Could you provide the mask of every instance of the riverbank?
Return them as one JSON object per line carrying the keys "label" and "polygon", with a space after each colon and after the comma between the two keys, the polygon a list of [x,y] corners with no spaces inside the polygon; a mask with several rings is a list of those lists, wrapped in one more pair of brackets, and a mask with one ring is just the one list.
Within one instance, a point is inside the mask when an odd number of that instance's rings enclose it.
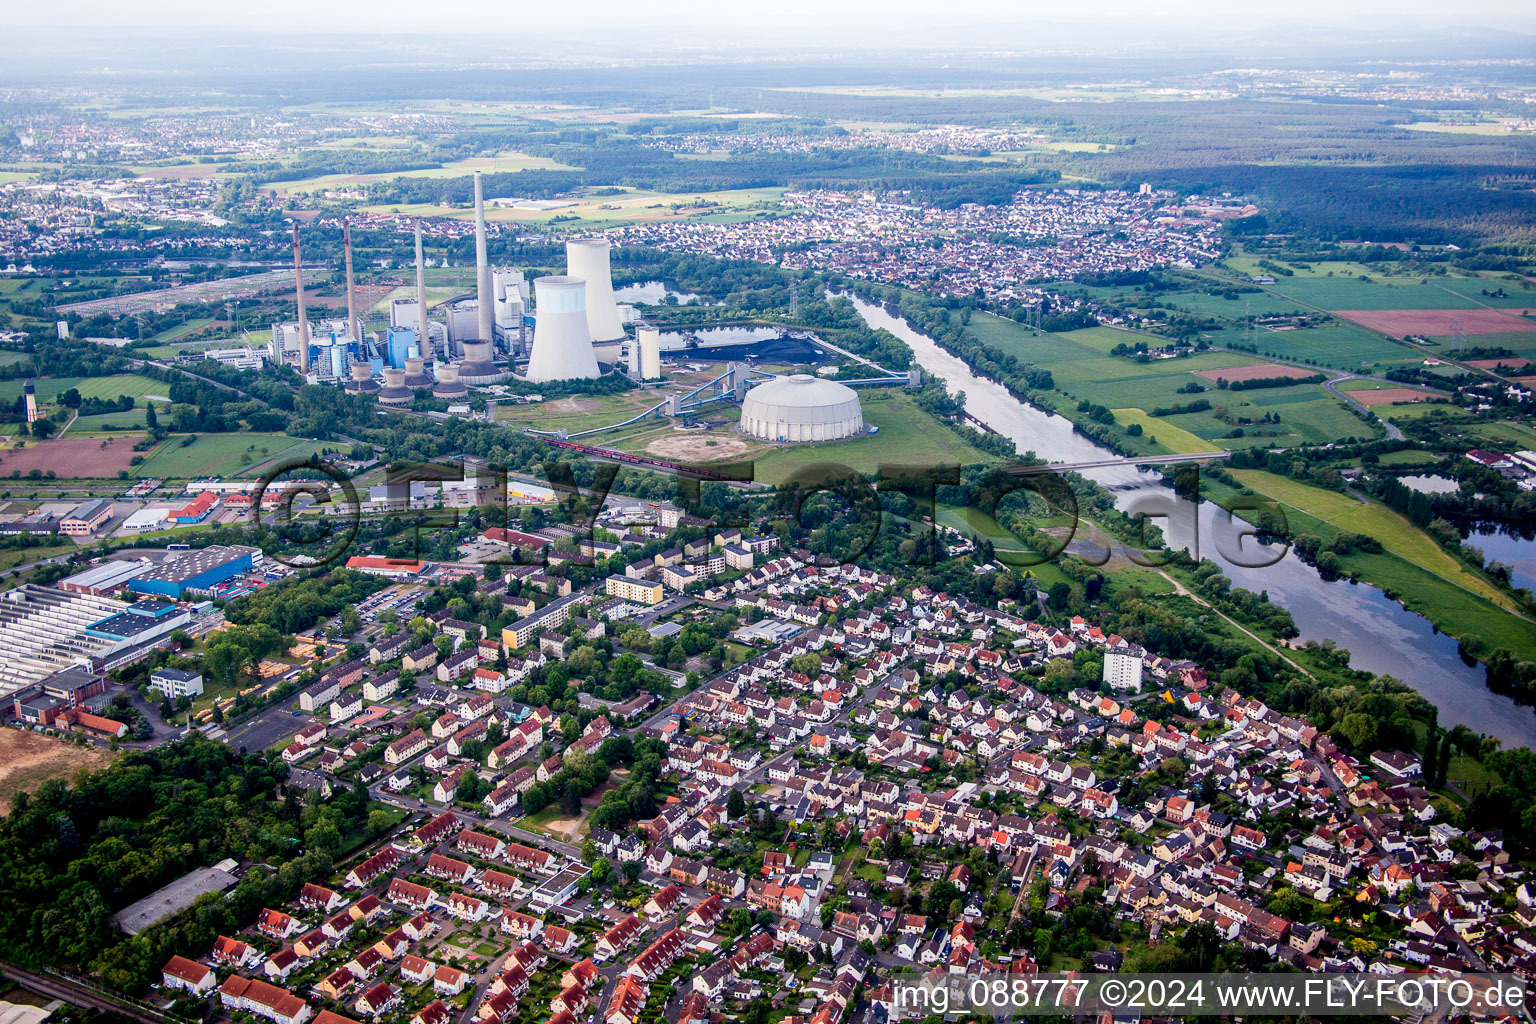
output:
{"label": "riverbank", "polygon": [[[1230,559],[1217,544],[1227,514],[1208,500],[1165,527],[1174,548],[1189,548],[1214,561],[1233,584],[1257,594],[1264,593],[1292,614],[1301,642],[1332,643],[1346,650],[1349,668],[1400,678],[1439,709],[1442,723],[1460,723],[1512,746],[1536,746],[1536,711],[1488,688],[1485,668],[1464,661],[1456,640],[1415,609],[1411,610],[1376,587],[1323,577],[1291,551],[1278,551],[1259,568]],[[1105,458],[1105,450],[1078,432],[1066,418],[1023,403],[999,383],[977,374],[959,357],[877,305],[855,297],[854,304],[869,325],[888,330],[911,348],[926,373],[946,379],[951,392],[964,392],[968,410],[1023,450],[1062,463]],[[1457,589],[1394,555],[1380,555],[1396,574],[1385,574],[1395,595],[1412,591],[1434,594],[1437,586],[1465,597],[1468,622],[1457,621],[1457,629],[1487,626],[1492,617],[1518,622],[1496,606]],[[1163,501],[1174,497],[1160,476],[1126,465],[1084,471],[1082,475],[1107,489],[1124,512],[1149,495]],[[1315,655],[1299,649],[1288,656],[1303,665],[1313,668]],[[1316,528],[1330,535],[1338,528],[1319,520]],[[1224,496],[1217,490],[1206,495],[1221,500]]]}

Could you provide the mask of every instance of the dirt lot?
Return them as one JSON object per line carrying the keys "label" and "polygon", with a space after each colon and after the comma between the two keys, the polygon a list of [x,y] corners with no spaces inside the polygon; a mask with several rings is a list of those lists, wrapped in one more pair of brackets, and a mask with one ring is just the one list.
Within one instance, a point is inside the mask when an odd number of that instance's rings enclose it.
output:
{"label": "dirt lot", "polygon": [[0,814],[8,814],[16,793],[35,789],[41,782],[51,778],[70,778],[82,768],[101,768],[110,762],[114,755],[97,747],[78,747],[58,738],[11,728],[2,728],[0,732]]}
{"label": "dirt lot", "polygon": [[1321,371],[1304,368],[1268,363],[1243,366],[1193,371],[1198,375],[1212,381],[1223,379],[1230,381],[1243,381],[1253,379],[1292,378],[1304,378],[1314,376]]}
{"label": "dirt lot", "polygon": [[602,403],[592,399],[575,396],[549,401],[544,407],[552,411],[564,413],[579,413],[591,411],[602,407]]}
{"label": "dirt lot", "polygon": [[52,469],[59,478],[114,478],[119,470],[127,470],[134,455],[133,446],[142,436],[119,436],[107,438],[66,438],[41,441],[20,450],[0,449],[0,478],[9,477],[18,471],[24,476],[34,469],[44,472]]}
{"label": "dirt lot", "polygon": [[694,433],[663,437],[649,443],[646,448],[647,453],[664,458],[692,462],[705,462],[734,457],[750,450],[750,446],[739,438],[724,436],[717,432],[712,434]]}
{"label": "dirt lot", "polygon": [[1417,402],[1429,400],[1434,397],[1426,392],[1405,388],[1386,388],[1382,389],[1370,389],[1345,392],[1352,398],[1367,406],[1387,405],[1404,402]]}
{"label": "dirt lot", "polygon": [[1404,337],[1409,335],[1446,336],[1455,334],[1455,322],[1460,321],[1463,332],[1469,335],[1536,331],[1536,323],[1513,311],[1479,308],[1478,309],[1382,310],[1334,311],[1333,315],[1392,337]]}

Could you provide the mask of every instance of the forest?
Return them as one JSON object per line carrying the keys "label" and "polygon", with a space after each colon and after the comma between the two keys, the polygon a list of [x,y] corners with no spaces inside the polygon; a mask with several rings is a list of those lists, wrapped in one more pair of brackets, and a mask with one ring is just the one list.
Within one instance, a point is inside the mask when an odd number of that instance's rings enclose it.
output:
{"label": "forest", "polygon": [[[22,965],[61,965],[97,973],[107,986],[138,994],[159,979],[159,966],[173,953],[202,956],[218,934],[232,932],[250,922],[262,906],[290,900],[306,881],[328,877],[336,857],[389,825],[388,815],[371,817],[365,794],[343,791],[323,806],[307,806],[284,786],[288,768],[274,755],[245,755],[196,734],[183,741],[125,754],[104,770],[79,774],[69,783],[53,779],[18,797],[11,814],[0,822],[0,899],[8,910],[0,916],[0,957]],[[119,931],[112,914],[197,867],[211,865],[227,857],[251,866],[228,895],[203,896],[189,913],[128,938]]]}

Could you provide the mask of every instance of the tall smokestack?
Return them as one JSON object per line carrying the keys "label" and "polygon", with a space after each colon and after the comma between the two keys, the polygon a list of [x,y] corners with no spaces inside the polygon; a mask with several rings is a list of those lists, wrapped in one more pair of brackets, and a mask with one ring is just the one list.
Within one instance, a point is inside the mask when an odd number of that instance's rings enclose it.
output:
{"label": "tall smokestack", "polygon": [[474,174],[474,195],[475,201],[478,328],[478,335],[481,340],[492,341],[494,337],[491,275],[488,261],[482,178],[482,173],[477,170]]}
{"label": "tall smokestack", "polygon": [[293,226],[293,244],[298,328],[301,372],[307,375],[309,371],[309,332],[305,308],[299,236],[299,226],[296,221]]}
{"label": "tall smokestack", "polygon": [[427,302],[421,224],[418,218],[415,223],[415,249],[419,342],[418,352],[425,357],[431,350],[431,345],[428,327]]}
{"label": "tall smokestack", "polygon": [[355,302],[353,263],[353,252],[351,243],[349,218],[343,220],[345,274],[346,278],[346,294],[348,317],[348,332],[350,340],[360,345],[362,341]]}

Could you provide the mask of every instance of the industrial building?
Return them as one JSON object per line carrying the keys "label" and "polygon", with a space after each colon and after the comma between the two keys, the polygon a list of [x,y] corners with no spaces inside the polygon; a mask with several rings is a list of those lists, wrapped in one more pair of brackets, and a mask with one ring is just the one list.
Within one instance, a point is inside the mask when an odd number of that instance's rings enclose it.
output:
{"label": "industrial building", "polygon": [[191,525],[202,522],[219,506],[220,500],[218,495],[210,491],[204,491],[199,494],[189,503],[168,513],[168,518],[173,519],[176,525]]}
{"label": "industrial building", "polygon": [[739,430],[750,436],[767,441],[807,442],[836,440],[855,436],[865,431],[860,402],[854,390],[842,384],[805,374],[794,374],[764,382],[748,391],[742,405]]}
{"label": "industrial building", "polygon": [[60,580],[58,584],[59,588],[73,593],[97,596],[110,596],[123,590],[131,580],[147,571],[153,564],[146,560],[130,561],[113,559],[91,567]]}
{"label": "industrial building", "polygon": [[183,552],[177,557],[152,568],[130,582],[130,587],[135,591],[178,599],[188,592],[207,592],[219,584],[251,570],[257,550],[248,546],[214,546]]}
{"label": "industrial building", "polygon": [[[0,600],[0,696],[5,696],[82,666],[103,669],[126,663],[169,633],[190,621],[191,613],[158,602],[134,623],[117,622],[135,606],[108,597],[28,584],[6,592]],[[128,624],[141,627],[129,631]]]}
{"label": "industrial building", "polygon": [[166,697],[174,700],[183,697],[193,698],[202,695],[204,687],[204,677],[199,673],[166,667],[158,670],[151,674],[148,689],[160,692]]}
{"label": "industrial building", "polygon": [[79,504],[60,521],[60,532],[70,536],[90,536],[112,517],[113,503],[106,499],[94,499]]}

